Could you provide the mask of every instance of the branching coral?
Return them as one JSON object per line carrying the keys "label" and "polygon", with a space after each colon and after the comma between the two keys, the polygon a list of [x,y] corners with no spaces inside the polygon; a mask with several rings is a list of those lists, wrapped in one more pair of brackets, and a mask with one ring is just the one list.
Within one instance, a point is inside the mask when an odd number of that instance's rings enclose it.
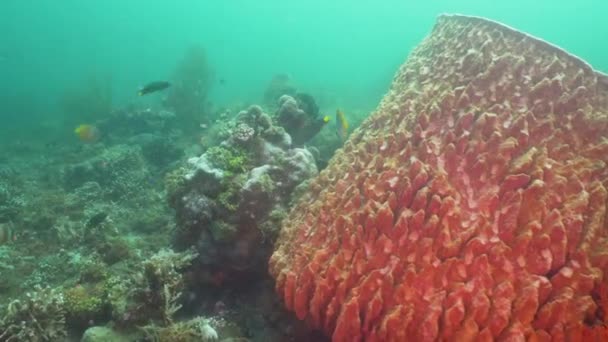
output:
{"label": "branching coral", "polygon": [[529,340],[536,341],[600,341],[608,332],[605,296],[608,279],[608,166],[608,78],[577,58],[540,40],[486,19],[460,16],[441,16],[431,35],[415,50],[396,75],[391,88],[379,106],[344,145],[286,218],[270,263],[270,272],[276,279],[276,288],[290,310],[337,341]]}
{"label": "branching coral", "polygon": [[142,328],[143,331],[149,341],[158,342],[168,341],[177,342],[195,342],[199,341],[206,342],[218,341],[218,334],[214,328],[210,324],[210,320],[202,317],[196,317],[196,318],[183,322],[174,323],[164,327],[153,325],[148,325]]}
{"label": "branching coral", "polygon": [[34,342],[41,341],[56,341],[61,340],[67,336],[65,324],[64,297],[60,290],[49,288],[44,288],[38,287],[32,292],[28,293],[21,299],[10,302],[6,308],[4,315],[0,321],[0,341],[13,342],[30,341]]}
{"label": "branching coral", "polygon": [[144,264],[144,274],[147,287],[151,292],[152,296],[147,299],[159,298],[163,305],[156,309],[161,309],[159,313],[162,320],[167,323],[172,322],[172,317],[182,306],[176,302],[180,298],[183,285],[182,276],[178,271],[189,265],[197,256],[196,252],[190,251],[178,253],[168,249],[163,249],[148,259]]}
{"label": "branching coral", "polygon": [[168,249],[164,249],[147,259],[143,264],[143,272],[128,280],[114,278],[109,280],[107,284],[108,290],[108,297],[113,308],[113,315],[118,322],[127,322],[144,323],[152,321],[158,321],[164,324],[170,324],[173,320],[173,316],[181,307],[178,301],[184,284],[180,271],[191,263],[197,256],[196,252],[188,251],[177,253]]}

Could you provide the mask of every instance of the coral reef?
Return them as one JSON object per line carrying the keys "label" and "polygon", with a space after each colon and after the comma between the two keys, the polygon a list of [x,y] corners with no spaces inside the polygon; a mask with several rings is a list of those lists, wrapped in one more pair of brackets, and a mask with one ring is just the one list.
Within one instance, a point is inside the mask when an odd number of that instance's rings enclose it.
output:
{"label": "coral reef", "polygon": [[0,340],[8,342],[30,341],[34,342],[41,341],[56,341],[61,340],[67,336],[67,331],[65,325],[64,298],[60,291],[47,287],[46,288],[36,287],[34,291],[26,293],[24,298],[11,301],[7,306],[4,315],[0,321]]}
{"label": "coral reef", "polygon": [[608,76],[596,72],[584,62],[543,41],[485,19],[460,16],[441,16],[429,37],[415,49],[395,77],[391,88],[377,109],[350,138],[287,216],[270,263],[270,271],[276,280],[276,289],[289,309],[336,341],[471,340],[547,340],[598,341],[608,338],[606,291],[608,283],[608,189]]}
{"label": "coral reef", "polygon": [[146,164],[142,155],[141,150],[138,146],[122,145],[116,145],[103,150],[99,155],[93,156],[87,160],[67,166],[64,171],[65,188],[69,190],[75,189],[87,182],[96,182],[103,189],[102,196],[115,200],[143,192],[142,188],[146,183],[149,176]]}
{"label": "coral reef", "polygon": [[173,323],[174,315],[181,307],[179,301],[184,285],[181,272],[197,255],[191,251],[176,253],[171,250],[163,249],[143,262],[143,271],[129,278],[111,278],[107,280],[108,297],[112,307],[112,315],[115,321],[122,325],[149,323],[168,325]]}
{"label": "coral reef", "polygon": [[159,342],[167,341],[184,342],[195,342],[200,341],[205,342],[218,341],[218,333],[210,324],[209,320],[202,317],[196,317],[190,320],[173,324],[166,327],[161,327],[153,325],[149,325],[142,328],[143,331],[148,341]]}
{"label": "coral reef", "polygon": [[73,329],[78,329],[82,330],[94,322],[104,321],[109,315],[109,306],[106,297],[105,289],[101,285],[93,286],[79,284],[67,289],[63,291],[64,305],[67,325]]}
{"label": "coral reef", "polygon": [[271,118],[258,106],[252,106],[238,114],[223,142],[208,149],[203,155],[189,159],[187,166],[170,174],[167,179],[167,188],[170,205],[175,208],[178,227],[175,242],[178,248],[196,247],[200,255],[198,261],[201,277],[213,283],[220,283],[231,275],[259,271],[265,263],[270,252],[270,244],[274,239],[278,230],[279,213],[286,211],[293,189],[303,181],[317,174],[314,158],[306,149],[290,147],[290,137],[282,128],[273,124]]}
{"label": "coral reef", "polygon": [[278,100],[277,121],[291,136],[294,146],[298,146],[304,144],[315,136],[327,122],[323,117],[319,115],[319,109],[315,102],[313,97],[307,94],[299,93],[293,97],[289,95],[283,95]]}

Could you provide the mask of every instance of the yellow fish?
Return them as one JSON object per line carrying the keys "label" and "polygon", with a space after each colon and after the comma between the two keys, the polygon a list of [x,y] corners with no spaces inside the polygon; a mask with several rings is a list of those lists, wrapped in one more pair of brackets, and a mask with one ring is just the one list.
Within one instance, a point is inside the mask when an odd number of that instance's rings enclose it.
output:
{"label": "yellow fish", "polygon": [[95,142],[99,140],[100,136],[100,132],[95,126],[87,124],[80,124],[74,131],[74,132],[78,137],[81,141],[90,143],[91,142]]}
{"label": "yellow fish", "polygon": [[342,139],[340,140],[345,140],[347,136],[349,126],[344,114],[341,109],[337,109],[336,114],[336,131],[337,135]]}

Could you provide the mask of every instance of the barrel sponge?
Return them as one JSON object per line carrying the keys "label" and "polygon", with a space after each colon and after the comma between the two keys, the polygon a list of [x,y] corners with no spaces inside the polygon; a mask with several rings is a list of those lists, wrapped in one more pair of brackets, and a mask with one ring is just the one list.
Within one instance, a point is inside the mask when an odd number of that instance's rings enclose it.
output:
{"label": "barrel sponge", "polygon": [[576,57],[548,43],[487,19],[443,14],[428,37],[413,52],[398,71],[390,89],[377,108],[311,184],[308,191],[288,215],[268,266],[287,308],[336,341],[529,340],[608,340],[608,78]]}

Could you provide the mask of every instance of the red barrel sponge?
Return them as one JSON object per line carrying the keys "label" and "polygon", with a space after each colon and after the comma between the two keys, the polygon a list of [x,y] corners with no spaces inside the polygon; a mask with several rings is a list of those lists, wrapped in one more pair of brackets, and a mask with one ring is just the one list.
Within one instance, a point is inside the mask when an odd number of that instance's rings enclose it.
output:
{"label": "red barrel sponge", "polygon": [[290,310],[337,341],[530,340],[608,340],[608,78],[576,57],[543,41],[486,19],[461,16],[441,16],[431,34],[418,46],[398,72],[389,91],[376,110],[349,139],[287,217],[270,262],[270,272],[276,280],[276,288]]}

